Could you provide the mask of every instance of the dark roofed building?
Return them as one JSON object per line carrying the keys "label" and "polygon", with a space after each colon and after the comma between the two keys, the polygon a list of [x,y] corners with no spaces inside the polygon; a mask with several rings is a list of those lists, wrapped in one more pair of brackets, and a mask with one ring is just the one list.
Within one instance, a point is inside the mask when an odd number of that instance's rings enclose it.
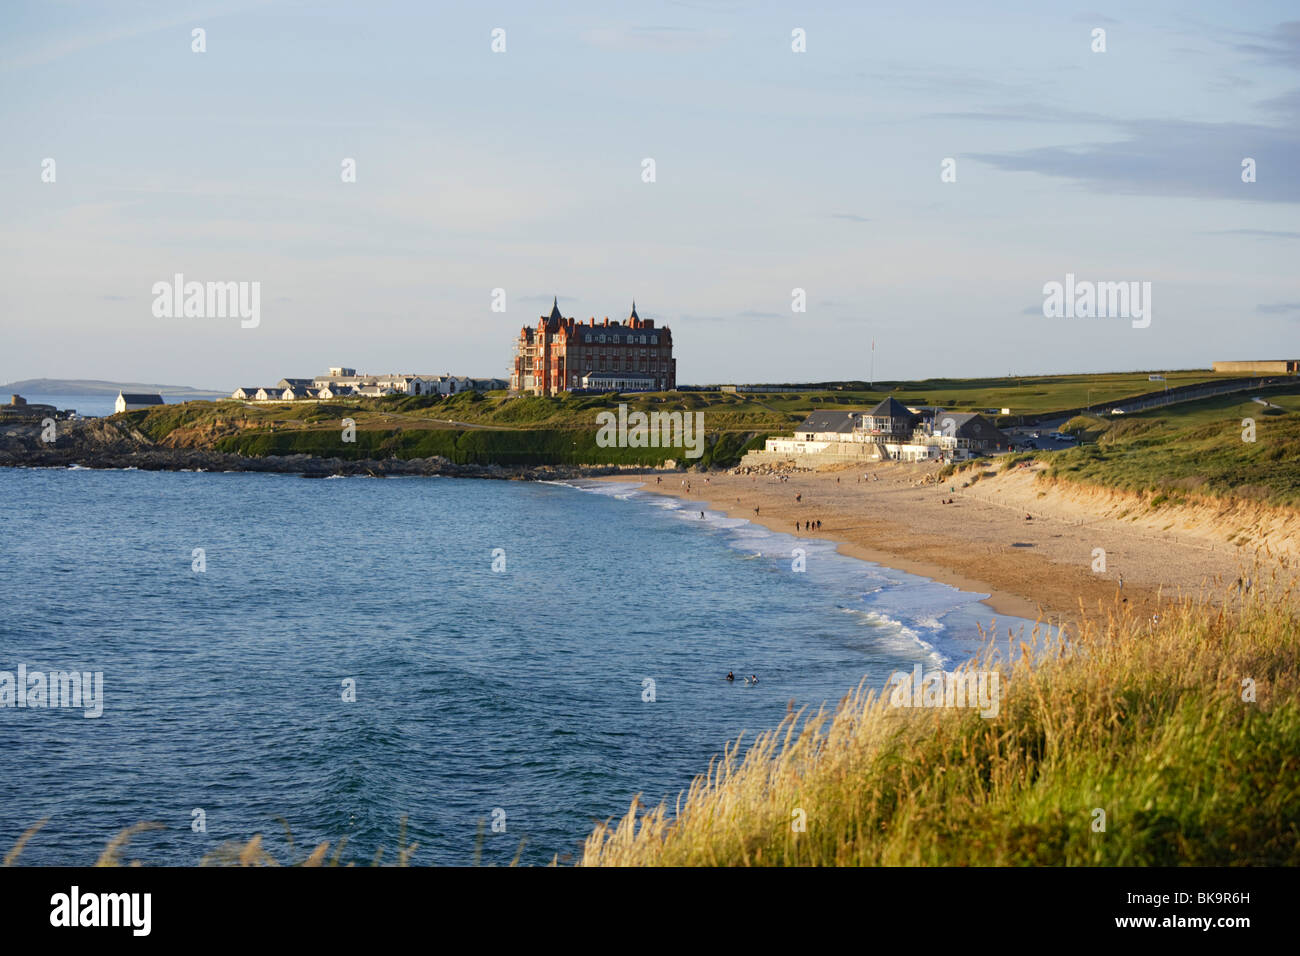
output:
{"label": "dark roofed building", "polygon": [[795,439],[803,441],[849,441],[853,432],[859,425],[861,411],[820,410],[813,413],[800,425],[795,430]]}
{"label": "dark roofed building", "polygon": [[1011,449],[1011,441],[1008,436],[982,415],[977,413],[942,413],[935,418],[935,430],[942,435],[956,438],[958,447],[982,452],[1003,451]]}
{"label": "dark roofed building", "polygon": [[136,393],[124,393],[119,391],[115,404],[115,412],[123,412],[165,404],[160,394]]}
{"label": "dark roofed building", "polygon": [[869,432],[903,439],[910,437],[920,417],[913,412],[892,396],[885,399],[864,415],[864,428]]}

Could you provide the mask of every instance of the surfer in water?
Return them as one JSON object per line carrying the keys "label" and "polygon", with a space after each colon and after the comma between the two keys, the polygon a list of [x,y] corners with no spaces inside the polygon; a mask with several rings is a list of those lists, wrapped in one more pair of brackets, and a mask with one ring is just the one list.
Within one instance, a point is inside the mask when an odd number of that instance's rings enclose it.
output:
{"label": "surfer in water", "polygon": [[729,671],[725,679],[728,681],[734,681],[734,676],[733,672]]}

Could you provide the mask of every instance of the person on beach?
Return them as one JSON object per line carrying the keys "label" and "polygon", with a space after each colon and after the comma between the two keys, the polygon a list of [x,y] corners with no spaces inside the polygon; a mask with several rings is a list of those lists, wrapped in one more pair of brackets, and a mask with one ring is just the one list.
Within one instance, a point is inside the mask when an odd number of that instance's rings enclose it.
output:
{"label": "person on beach", "polygon": [[796,495],[796,502],[799,503],[801,502],[801,497],[802,499],[801,493]]}
{"label": "person on beach", "polygon": [[816,530],[820,531],[821,529],[822,524],[821,520],[817,520],[816,523]]}
{"label": "person on beach", "polygon": [[704,519],[705,518],[705,514],[702,510],[700,513],[700,519]]}
{"label": "person on beach", "polygon": [[755,515],[758,516],[760,511],[760,510],[759,506],[755,506],[754,511]]}

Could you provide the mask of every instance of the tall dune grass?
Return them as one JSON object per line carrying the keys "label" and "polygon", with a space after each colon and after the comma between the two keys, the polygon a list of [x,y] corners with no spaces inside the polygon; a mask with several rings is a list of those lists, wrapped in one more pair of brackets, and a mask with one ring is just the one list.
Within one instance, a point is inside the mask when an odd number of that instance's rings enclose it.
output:
{"label": "tall dune grass", "polygon": [[1243,594],[1237,588],[1219,602],[1191,598],[1167,605],[1156,623],[1118,606],[1085,620],[1078,632],[1020,647],[1013,660],[975,662],[1001,672],[1001,708],[990,720],[964,708],[894,708],[885,693],[858,687],[833,713],[793,714],[777,730],[761,735],[743,758],[732,745],[673,807],[631,808],[625,817],[597,828],[586,841],[582,865],[1205,865],[1300,864],[1300,627],[1293,595],[1272,584]]}

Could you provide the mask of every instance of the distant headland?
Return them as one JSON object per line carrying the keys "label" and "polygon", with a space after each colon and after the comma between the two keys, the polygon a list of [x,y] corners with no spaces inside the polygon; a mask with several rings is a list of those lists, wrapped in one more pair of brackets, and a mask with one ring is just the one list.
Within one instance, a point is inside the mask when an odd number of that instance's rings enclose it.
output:
{"label": "distant headland", "polygon": [[98,395],[115,396],[119,391],[153,393],[168,396],[198,399],[225,397],[226,393],[218,390],[207,390],[184,386],[146,383],[72,379],[37,378],[11,382],[0,386],[0,393],[18,393],[27,392],[40,395]]}

